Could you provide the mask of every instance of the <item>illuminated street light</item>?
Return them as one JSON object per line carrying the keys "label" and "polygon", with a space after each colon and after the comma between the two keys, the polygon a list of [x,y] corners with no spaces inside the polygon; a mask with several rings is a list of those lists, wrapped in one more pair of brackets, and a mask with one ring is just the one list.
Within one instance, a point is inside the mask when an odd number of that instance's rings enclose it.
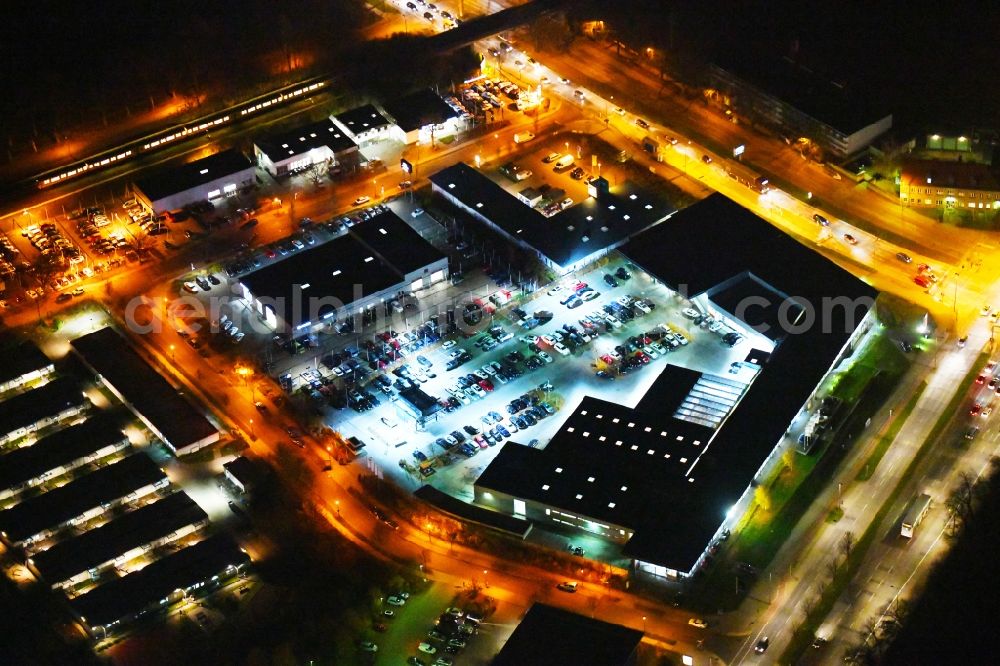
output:
{"label": "illuminated street light", "polygon": [[174,355],[175,345],[170,343],[169,348],[172,362],[174,359]]}
{"label": "illuminated street light", "polygon": [[252,418],[251,419],[250,417],[249,422],[251,437],[255,439],[254,422]]}
{"label": "illuminated street light", "polygon": [[647,618],[646,616],[642,616],[643,626],[643,631],[645,634],[646,630],[646,626]]}
{"label": "illuminated street light", "polygon": [[335,501],[335,508],[336,506],[337,515],[339,516],[341,515],[340,506],[340,500],[338,499],[336,500]]}

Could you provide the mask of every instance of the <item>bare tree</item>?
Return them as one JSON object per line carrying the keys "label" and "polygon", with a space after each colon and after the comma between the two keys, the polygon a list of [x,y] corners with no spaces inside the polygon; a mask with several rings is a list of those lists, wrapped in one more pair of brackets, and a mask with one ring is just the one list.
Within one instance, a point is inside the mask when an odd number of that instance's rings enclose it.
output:
{"label": "bare tree", "polygon": [[842,536],[839,543],[839,548],[845,559],[849,559],[855,542],[854,536],[852,531],[846,531]]}
{"label": "bare tree", "polygon": [[958,481],[946,500],[946,504],[953,520],[953,527],[955,532],[961,531],[972,517],[974,510],[974,502],[977,490],[975,477],[966,470],[958,474]]}

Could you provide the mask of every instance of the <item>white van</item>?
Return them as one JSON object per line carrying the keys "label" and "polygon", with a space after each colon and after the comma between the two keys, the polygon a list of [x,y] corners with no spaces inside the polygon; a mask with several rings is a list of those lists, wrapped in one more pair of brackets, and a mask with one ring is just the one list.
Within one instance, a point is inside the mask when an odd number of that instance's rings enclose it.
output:
{"label": "white van", "polygon": [[533,140],[536,136],[531,132],[525,131],[514,134],[514,139],[515,143],[525,143]]}
{"label": "white van", "polygon": [[559,158],[556,162],[554,166],[554,170],[558,172],[566,170],[573,166],[574,162],[574,157],[570,154],[566,154]]}

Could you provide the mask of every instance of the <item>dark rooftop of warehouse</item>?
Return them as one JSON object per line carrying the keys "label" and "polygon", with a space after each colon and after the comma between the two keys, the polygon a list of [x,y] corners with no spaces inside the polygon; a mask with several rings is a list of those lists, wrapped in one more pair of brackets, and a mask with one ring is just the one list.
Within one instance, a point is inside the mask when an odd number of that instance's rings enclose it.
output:
{"label": "dark rooftop of warehouse", "polygon": [[136,613],[166,598],[174,591],[187,588],[222,572],[230,565],[238,566],[249,562],[249,558],[227,534],[219,533],[196,544],[163,557],[140,570],[110,581],[70,601],[72,607],[91,627],[105,625]]}
{"label": "dark rooftop of warehouse", "polygon": [[439,95],[429,88],[425,88],[385,103],[383,107],[387,113],[404,132],[409,132],[430,125],[440,124],[458,115]]}
{"label": "dark rooftop of warehouse", "polygon": [[18,394],[0,402],[0,436],[4,436],[21,428],[30,426],[42,419],[59,413],[68,408],[84,405],[85,397],[77,381],[71,377],[58,377],[50,382],[26,392]]}
{"label": "dark rooftop of warehouse", "polygon": [[604,248],[611,247],[638,233],[673,213],[674,209],[645,190],[640,190],[629,183],[616,187],[612,192],[597,199],[590,197],[551,217],[546,217],[528,206],[480,171],[464,163],[458,163],[431,176],[430,180],[441,191],[455,198],[468,208],[483,216],[512,238],[528,244],[560,266],[568,266]]}
{"label": "dark rooftop of warehouse", "polygon": [[181,452],[186,448],[218,433],[217,429],[191,401],[145,361],[125,338],[113,328],[107,327],[71,341],[72,348],[104,381],[125,398],[139,415],[153,425],[176,452]]}
{"label": "dark rooftop of warehouse", "polygon": [[137,453],[116,463],[100,468],[65,485],[28,499],[0,513],[0,531],[4,532],[9,540],[15,543],[22,541],[48,528],[54,527],[91,509],[119,499],[138,489],[166,478],[158,466],[145,453]]}
{"label": "dark rooftop of warehouse", "polygon": [[125,420],[120,412],[103,412],[89,418],[84,422],[58,431],[39,440],[31,446],[18,448],[0,457],[0,489],[7,489],[35,478],[46,472],[91,454],[107,446],[120,442],[127,438],[121,430]]}
{"label": "dark rooftop of warehouse", "polygon": [[[361,297],[382,291],[400,283],[405,275],[444,256],[392,212],[380,214],[353,227],[350,233],[292,255],[244,276],[241,280],[256,298],[273,302],[279,316],[293,328],[333,311],[334,307],[349,305]],[[309,297],[328,299],[316,312],[309,312]]]}
{"label": "dark rooftop of warehouse", "polygon": [[336,120],[351,131],[356,136],[360,134],[371,130],[386,127],[392,123],[372,104],[367,104],[334,115]]}
{"label": "dark rooftop of warehouse", "polygon": [[97,528],[60,542],[48,549],[32,556],[33,564],[50,584],[58,583],[111,560],[129,551],[165,537],[175,531],[192,524],[207,520],[206,512],[184,492],[177,492],[167,497],[124,514]]}
{"label": "dark rooftop of warehouse", "polygon": [[768,337],[775,340],[782,338],[782,321],[795,325],[806,312],[801,306],[788,299],[788,295],[777,290],[762,281],[751,273],[745,272],[731,278],[708,290],[707,294],[713,304]]}
{"label": "dark rooftop of warehouse", "polygon": [[[749,353],[764,368],[718,431],[671,416],[691,385],[694,372],[668,365],[634,409],[587,396],[543,451],[520,446],[504,447],[475,483],[479,485],[634,529],[635,533],[624,551],[633,558],[689,572],[730,509],[735,504],[804,402],[837,357],[866,310],[859,307],[857,321],[848,326],[846,310],[834,308],[827,333],[820,324],[781,337],[773,354]],[[811,304],[820,312],[822,297],[875,298],[875,290],[718,193],[632,240],[621,251],[638,265],[673,288],[688,283],[688,294],[697,295],[736,276],[751,273],[776,294],[791,294]]]}
{"label": "dark rooftop of warehouse", "polygon": [[634,663],[635,655],[643,636],[643,632],[620,625],[602,621],[541,603],[534,603],[528,611],[492,662],[493,666],[568,665],[605,666],[627,666]]}
{"label": "dark rooftop of warehouse", "polygon": [[335,154],[357,147],[356,143],[329,119],[319,121],[289,130],[256,138],[254,142],[272,161],[276,162],[326,146]]}
{"label": "dark rooftop of warehouse", "polygon": [[52,365],[52,361],[32,342],[23,342],[8,351],[4,349],[4,363],[0,365],[0,385],[18,378],[25,374],[37,371]]}
{"label": "dark rooftop of warehouse", "polygon": [[427,241],[405,221],[390,210],[386,210],[365,221],[350,228],[350,232],[387,263],[395,268],[401,277],[445,258],[445,255]]}
{"label": "dark rooftop of warehouse", "polygon": [[716,59],[717,66],[735,75],[766,93],[843,133],[850,134],[878,121],[891,114],[877,94],[854,87],[842,78],[838,80],[814,70],[802,62],[785,55],[778,55],[772,52],[758,53],[751,57],[741,51],[731,55],[722,55]]}
{"label": "dark rooftop of warehouse", "polygon": [[138,179],[135,183],[136,188],[152,201],[182,192],[253,167],[252,161],[235,148],[219,152],[207,157]]}

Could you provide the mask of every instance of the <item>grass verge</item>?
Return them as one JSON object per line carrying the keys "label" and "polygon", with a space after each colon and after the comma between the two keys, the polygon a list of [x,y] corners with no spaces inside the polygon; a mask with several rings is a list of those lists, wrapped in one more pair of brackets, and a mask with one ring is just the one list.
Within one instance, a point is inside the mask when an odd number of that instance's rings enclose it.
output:
{"label": "grass verge", "polygon": [[901,412],[895,416],[886,433],[881,437],[872,453],[866,461],[864,469],[857,474],[856,481],[869,481],[883,457],[914,409],[927,385],[926,381],[922,381]]}
{"label": "grass verge", "polygon": [[941,435],[954,417],[961,403],[966,397],[968,387],[984,366],[989,355],[983,351],[959,385],[955,393],[939,417],[893,489],[851,551],[850,555],[838,568],[830,583],[822,591],[820,597],[794,633],[791,640],[779,659],[779,663],[788,664],[797,663],[811,643],[819,626],[829,614],[837,599],[841,596],[863,562],[868,550],[874,542],[888,513],[926,454]]}

